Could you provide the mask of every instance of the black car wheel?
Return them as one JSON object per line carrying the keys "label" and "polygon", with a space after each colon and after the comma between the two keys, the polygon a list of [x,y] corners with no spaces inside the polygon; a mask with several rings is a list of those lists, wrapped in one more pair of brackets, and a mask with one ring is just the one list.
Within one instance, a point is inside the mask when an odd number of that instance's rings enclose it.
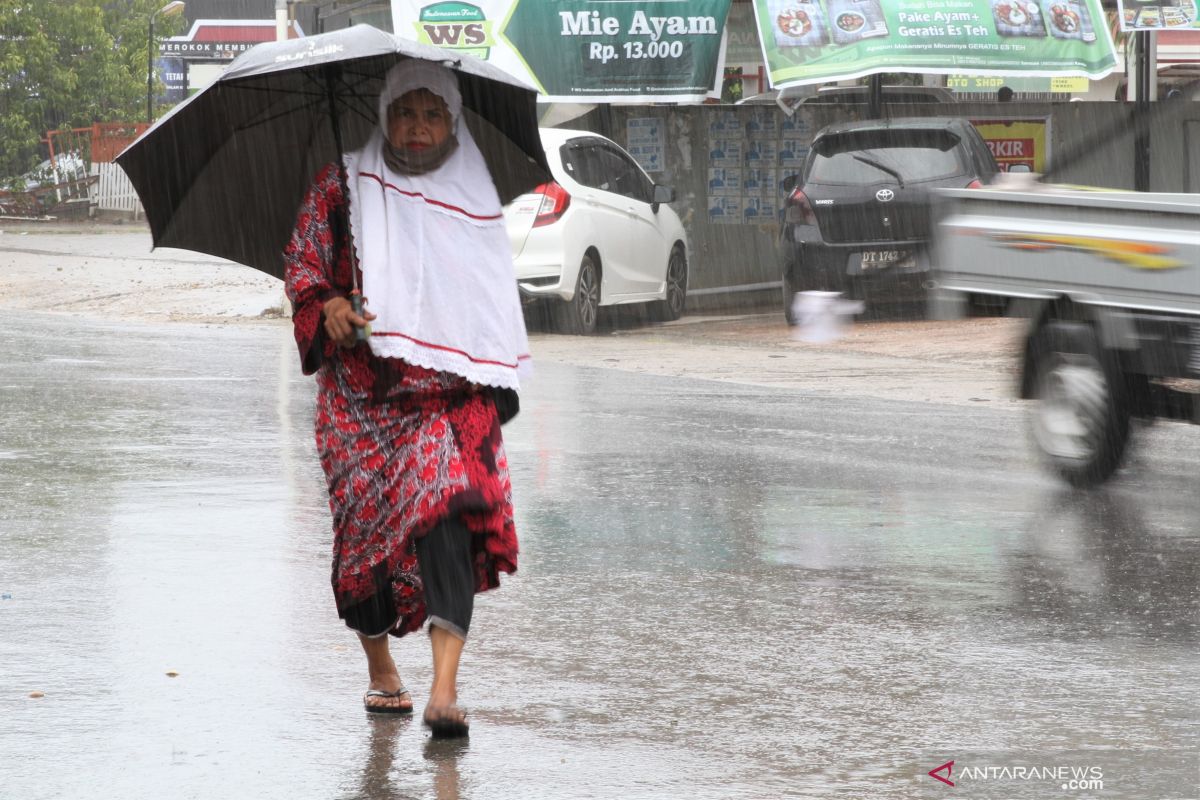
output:
{"label": "black car wheel", "polygon": [[1095,486],[1103,482],[1120,466],[1129,439],[1131,411],[1123,375],[1113,354],[1103,349],[1091,324],[1073,321],[1050,321],[1042,326],[1031,342],[1030,355],[1034,377],[1034,395],[1038,401],[1030,423],[1033,437],[1050,466],[1070,484],[1079,487]]}
{"label": "black car wheel", "polygon": [[795,296],[799,290],[795,285],[791,279],[789,270],[785,268],[782,277],[782,303],[785,320],[789,326],[794,326],[798,324],[798,318],[794,312],[793,308],[795,301]]}
{"label": "black car wheel", "polygon": [[683,315],[686,304],[686,294],[688,275],[688,270],[686,256],[682,248],[677,246],[672,250],[668,263],[665,281],[666,287],[664,299],[658,303],[657,318],[661,321],[671,321],[678,320]]}
{"label": "black car wheel", "polygon": [[559,309],[559,328],[562,332],[580,335],[591,335],[595,333],[599,314],[600,292],[600,273],[590,255],[584,255],[580,265],[574,296],[571,301],[562,304]]}

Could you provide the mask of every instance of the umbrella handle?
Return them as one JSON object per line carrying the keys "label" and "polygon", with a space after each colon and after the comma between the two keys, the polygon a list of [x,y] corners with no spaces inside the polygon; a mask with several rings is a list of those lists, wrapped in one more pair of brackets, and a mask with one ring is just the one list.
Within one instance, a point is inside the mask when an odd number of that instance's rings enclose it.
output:
{"label": "umbrella handle", "polygon": [[[351,291],[350,300],[353,312],[360,317],[363,315],[363,299],[361,293],[356,289]],[[369,334],[369,325],[365,327],[360,327],[356,329],[356,340],[360,342],[367,341]]]}

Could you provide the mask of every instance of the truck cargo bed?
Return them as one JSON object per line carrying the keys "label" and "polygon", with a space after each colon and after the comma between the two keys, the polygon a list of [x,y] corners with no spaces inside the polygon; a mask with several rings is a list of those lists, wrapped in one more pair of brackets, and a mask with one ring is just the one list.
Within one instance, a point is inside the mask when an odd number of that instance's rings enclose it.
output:
{"label": "truck cargo bed", "polygon": [[1045,187],[1023,191],[999,189],[943,190],[934,252],[938,287],[950,292],[1030,298],[1071,297],[1075,302],[1137,310],[1200,316],[1200,195],[1081,191]]}

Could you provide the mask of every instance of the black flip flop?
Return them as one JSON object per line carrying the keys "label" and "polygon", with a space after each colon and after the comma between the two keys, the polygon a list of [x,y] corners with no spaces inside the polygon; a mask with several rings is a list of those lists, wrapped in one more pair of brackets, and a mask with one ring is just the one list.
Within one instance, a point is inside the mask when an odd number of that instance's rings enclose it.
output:
{"label": "black flip flop", "polygon": [[[466,720],[466,712],[460,712],[462,716],[436,718],[430,719],[428,707],[423,716],[423,725],[431,730],[433,738],[463,738],[469,736],[469,726]],[[441,710],[445,711],[460,711],[457,706],[449,706]]]}
{"label": "black flip flop", "polygon": [[367,702],[370,697],[393,698],[399,699],[402,695],[411,693],[402,685],[396,692],[387,692],[382,690],[370,689],[365,693],[363,701],[365,710],[369,713],[380,714],[413,714],[413,706],[406,707],[382,705],[372,705]]}

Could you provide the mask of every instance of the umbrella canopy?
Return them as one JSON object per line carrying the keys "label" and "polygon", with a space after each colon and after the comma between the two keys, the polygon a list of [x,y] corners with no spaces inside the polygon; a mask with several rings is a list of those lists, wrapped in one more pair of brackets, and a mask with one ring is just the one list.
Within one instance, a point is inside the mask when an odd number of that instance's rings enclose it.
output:
{"label": "umbrella canopy", "polygon": [[378,123],[377,101],[387,71],[401,59],[419,58],[441,63],[457,72],[463,101],[463,119],[483,153],[503,203],[552,178],[539,139],[535,90],[481,60],[403,39],[370,26],[360,25],[328,34],[259,45],[238,57],[216,82],[174,108],[116,158],[142,200],[155,244],[213,254],[283,277],[283,253],[308,184],[322,166],[363,144]]}

